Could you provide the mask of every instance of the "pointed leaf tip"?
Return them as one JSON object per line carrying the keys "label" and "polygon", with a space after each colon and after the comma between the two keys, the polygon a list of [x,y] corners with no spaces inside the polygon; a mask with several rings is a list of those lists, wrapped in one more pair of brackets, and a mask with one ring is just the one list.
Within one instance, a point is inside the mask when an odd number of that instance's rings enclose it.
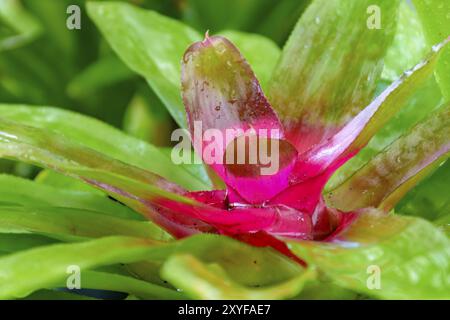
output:
{"label": "pointed leaf tip", "polygon": [[[224,37],[218,36],[211,36],[200,42],[196,42],[188,48],[183,58],[182,73],[182,86],[183,100],[186,108],[189,128],[195,149],[206,163],[210,165],[228,185],[233,188],[250,203],[269,197],[266,192],[273,193],[275,188],[260,190],[258,199],[254,199],[253,193],[247,188],[242,187],[236,180],[227,179],[226,168],[223,160],[227,146],[238,137],[249,134],[279,139],[283,136],[282,128],[276,114],[264,95],[258,81],[249,65],[236,47]],[[214,155],[206,153],[213,148]],[[211,140],[205,140],[212,134]],[[258,182],[255,176],[254,182]]]}
{"label": "pointed leaf tip", "polygon": [[205,33],[203,42],[205,42],[209,41],[209,31],[208,29]]}

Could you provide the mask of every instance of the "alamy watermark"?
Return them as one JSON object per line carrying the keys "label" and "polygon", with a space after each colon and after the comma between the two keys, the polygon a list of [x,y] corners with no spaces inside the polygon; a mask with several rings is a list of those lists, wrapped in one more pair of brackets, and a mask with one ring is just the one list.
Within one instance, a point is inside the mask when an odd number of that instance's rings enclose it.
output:
{"label": "alamy watermark", "polygon": [[66,281],[66,285],[67,289],[72,290],[77,289],[81,289],[81,270],[79,266],[77,265],[69,265],[66,270],[66,273],[69,274]]}
{"label": "alamy watermark", "polygon": [[367,28],[371,30],[376,29],[381,29],[381,8],[377,5],[371,5],[367,7],[367,11],[366,11],[369,16],[366,22]]}
{"label": "alamy watermark", "polygon": [[380,290],[381,288],[381,270],[379,266],[377,265],[371,265],[369,266],[368,266],[366,271],[369,276],[368,277],[366,281],[366,285],[369,290]]}
{"label": "alamy watermark", "polygon": [[77,5],[71,5],[67,7],[66,12],[69,15],[66,20],[66,27],[70,30],[80,30],[81,28],[81,10],[79,6]]}

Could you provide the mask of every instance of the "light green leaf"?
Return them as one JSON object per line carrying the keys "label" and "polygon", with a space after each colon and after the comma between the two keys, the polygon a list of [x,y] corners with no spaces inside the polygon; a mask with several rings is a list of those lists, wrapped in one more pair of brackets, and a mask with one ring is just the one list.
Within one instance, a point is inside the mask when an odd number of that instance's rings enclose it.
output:
{"label": "light green leaf", "polygon": [[136,211],[167,227],[161,220],[161,214],[155,211],[151,205],[154,201],[171,200],[181,203],[201,205],[190,198],[182,196],[185,190],[148,171],[123,163],[63,138],[56,136],[50,131],[21,125],[17,123],[5,121],[0,118],[0,156],[31,163],[39,166],[52,169],[81,180],[103,190],[113,197],[121,201]]}
{"label": "light green leaf", "polygon": [[362,208],[371,207],[379,207],[386,211],[390,211],[397,202],[421,179],[431,172],[431,170],[447,159],[450,151],[450,104],[432,115],[426,120],[415,126],[409,133],[398,139],[370,161],[341,185],[327,194],[327,199],[330,205],[345,211],[351,211]]}
{"label": "light green leaf", "polygon": [[138,237],[159,240],[169,240],[173,238],[152,223],[147,221],[135,221],[118,218],[90,211],[70,208],[63,208],[38,206],[33,208],[26,207],[10,206],[0,206],[0,233],[26,234],[31,233],[43,235],[63,241],[74,241],[92,238],[117,235]]}
{"label": "light green leaf", "polygon": [[[296,262],[288,258],[271,248],[259,248],[251,246],[224,236],[203,234],[190,237],[181,241],[171,242],[170,251],[160,251],[159,255],[154,255],[151,260],[158,261],[162,261],[175,254],[186,254],[191,255],[208,264],[215,264],[220,266],[232,280],[242,285],[251,287],[258,286],[270,286],[290,279],[298,275],[305,270]],[[277,273],[272,271],[277,269]]]}
{"label": "light green leaf", "polygon": [[214,300],[233,299],[242,300],[283,299],[295,297],[303,289],[305,282],[315,279],[316,273],[314,270],[308,269],[300,275],[283,283],[263,288],[255,288],[245,287],[231,280],[220,266],[216,265],[207,265],[190,255],[175,255],[168,260],[162,267],[162,277],[181,289],[194,299],[210,299]]}
{"label": "light green leaf", "polygon": [[418,17],[417,13],[411,5],[405,1],[401,1],[399,8],[397,27],[396,33],[392,44],[387,51],[384,61],[384,67],[382,75],[382,78],[386,80],[393,81],[397,79],[404,71],[408,70],[421,61],[428,51],[425,38],[421,24]]}
{"label": "light green leaf", "polygon": [[408,90],[412,95],[405,100],[407,102],[397,101],[395,107],[400,109],[375,135],[366,146],[340,168],[337,171],[327,183],[326,190],[332,190],[341,184],[353,174],[402,135],[411,130],[412,127],[424,119],[442,105],[442,95],[433,75],[429,75],[427,80],[421,85],[414,90]]}
{"label": "light green leaf", "polygon": [[[374,297],[386,299],[450,299],[450,240],[439,230],[427,221],[416,218],[392,215],[385,215],[378,212],[366,212],[360,216],[356,222],[333,243],[307,242],[289,242],[291,249],[299,256],[322,271],[338,285]],[[377,290],[377,275],[379,275],[380,286]]]}
{"label": "light green leaf", "polygon": [[141,239],[122,237],[108,237],[81,243],[52,245],[16,253],[0,258],[0,298],[19,298],[27,296],[34,291],[39,289],[53,287],[55,283],[63,281],[68,278],[66,272],[68,267],[74,265],[78,266],[82,272],[86,270],[105,265],[109,265],[119,263],[127,263],[145,259],[146,255],[151,251],[154,246],[158,246],[161,243],[154,241]]}
{"label": "light green leaf", "polygon": [[[420,88],[430,79],[442,50],[447,47],[450,41],[444,41],[433,48],[433,49],[424,61],[415,66],[413,69],[406,72],[397,80],[390,85],[369,104],[365,109],[360,112],[343,127],[340,131],[324,142],[312,147],[302,156],[305,160],[315,164],[320,168],[324,168],[331,165],[337,159],[349,159],[367,145],[372,138],[404,107],[414,94],[416,90]],[[433,104],[428,108],[432,109],[436,106]]]}
{"label": "light green leaf", "polygon": [[82,272],[103,266],[124,263],[128,264],[141,261],[153,261],[162,263],[174,254],[189,254],[209,264],[214,263],[221,266],[232,280],[244,286],[271,286],[299,275],[303,271],[301,266],[270,248],[258,248],[250,246],[224,236],[217,236],[205,234],[191,237],[181,241],[166,243],[148,240],[124,237],[107,237],[80,243],[55,245],[38,248],[16,253],[0,258],[0,298],[23,297],[39,289],[53,287],[67,278],[66,268],[71,265],[78,265]]}
{"label": "light green leaf", "polygon": [[104,195],[106,194],[95,188],[76,179],[64,175],[52,170],[48,170],[44,169],[39,172],[36,176],[34,181],[39,184],[46,185],[59,189],[79,191],[94,193],[100,195]]}
{"label": "light green leaf", "polygon": [[155,147],[145,142],[129,136],[110,126],[92,118],[71,112],[49,107],[34,107],[19,105],[0,105],[0,112],[1,118],[12,120],[20,123],[53,131],[66,138],[103,153],[111,157],[150,171],[167,178],[189,189],[198,190],[210,189],[210,184],[202,166],[198,165],[175,165],[167,154]]}
{"label": "light green leaf", "polygon": [[[157,274],[163,263],[172,255],[191,255],[207,264],[214,264],[218,265],[226,272],[228,277],[233,281],[247,287],[272,286],[287,281],[301,274],[304,270],[302,266],[271,248],[259,248],[251,246],[224,236],[213,235],[209,234],[203,234],[190,237],[186,239],[172,242],[163,249],[156,252],[147,261],[127,265],[132,272],[149,281],[162,283],[161,279],[155,277],[155,271]],[[275,268],[278,272],[272,272]]]}
{"label": "light green leaf", "polygon": [[6,202],[32,208],[38,206],[50,206],[71,208],[84,209],[116,217],[130,219],[142,219],[140,215],[126,207],[116,202],[109,199],[105,196],[100,194],[94,194],[91,192],[72,190],[68,188],[55,187],[12,176],[4,175],[0,175],[0,202]]}

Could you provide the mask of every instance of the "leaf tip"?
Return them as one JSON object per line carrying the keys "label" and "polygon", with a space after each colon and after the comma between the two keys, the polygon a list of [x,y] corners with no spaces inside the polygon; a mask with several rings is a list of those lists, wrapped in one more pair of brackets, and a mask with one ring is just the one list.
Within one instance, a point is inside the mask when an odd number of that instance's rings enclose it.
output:
{"label": "leaf tip", "polygon": [[210,29],[206,30],[204,37],[203,43],[205,43],[205,44],[209,42],[210,42],[209,30]]}

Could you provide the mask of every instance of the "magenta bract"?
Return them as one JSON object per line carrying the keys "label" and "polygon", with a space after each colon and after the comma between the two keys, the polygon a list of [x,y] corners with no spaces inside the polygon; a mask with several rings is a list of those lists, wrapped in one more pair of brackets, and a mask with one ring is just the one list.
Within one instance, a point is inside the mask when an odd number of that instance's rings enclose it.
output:
{"label": "magenta bract", "polygon": [[[183,59],[182,78],[183,100],[185,104],[189,126],[194,146],[200,156],[205,157],[201,151],[214,141],[196,141],[194,137],[197,132],[196,123],[201,123],[202,135],[209,128],[219,129],[225,136],[228,129],[240,129],[242,134],[251,128],[256,137],[255,144],[264,139],[268,140],[266,145],[276,143],[278,148],[279,166],[276,174],[262,175],[257,169],[261,168],[260,163],[252,164],[246,162],[239,164],[215,163],[210,166],[223,180],[227,187],[226,192],[217,191],[187,194],[198,201],[213,207],[221,212],[209,212],[206,208],[195,213],[190,212],[187,208],[179,209],[187,214],[213,226],[218,232],[233,235],[250,232],[264,231],[272,235],[302,239],[324,238],[340,225],[342,214],[336,210],[329,210],[323,203],[321,195],[324,186],[332,173],[356,152],[343,155],[358,133],[336,142],[332,138],[317,146],[312,144],[306,151],[300,154],[294,144],[285,137],[283,125],[262,91],[259,83],[249,65],[234,45],[226,39],[218,36],[208,37],[204,41],[193,44],[187,51]],[[220,159],[225,159],[230,151],[230,141],[221,141],[217,149],[220,154],[216,156]],[[234,147],[241,137],[238,130],[232,138]],[[336,135],[344,135],[346,130],[352,130],[357,124],[351,123],[352,128],[345,128]],[[295,137],[295,142],[299,141],[302,137]],[[276,131],[276,135],[267,134]]]}

